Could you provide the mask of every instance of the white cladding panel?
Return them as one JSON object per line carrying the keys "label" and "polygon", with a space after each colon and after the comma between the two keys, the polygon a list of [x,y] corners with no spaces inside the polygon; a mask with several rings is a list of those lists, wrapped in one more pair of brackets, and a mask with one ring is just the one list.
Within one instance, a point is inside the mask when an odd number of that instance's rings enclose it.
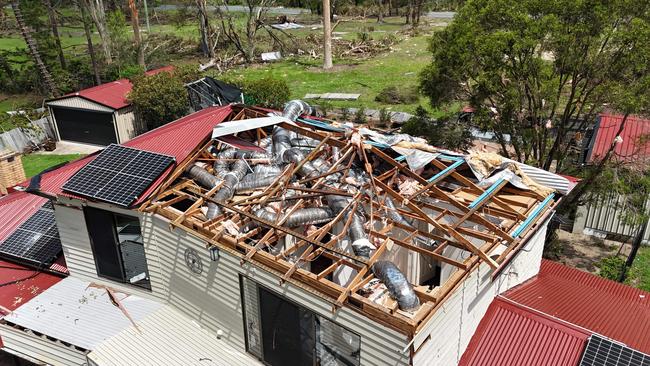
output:
{"label": "white cladding panel", "polygon": [[23,355],[33,359],[38,360],[44,363],[56,366],[83,365],[87,362],[85,352],[65,345],[63,343],[49,340],[43,336],[39,336],[28,330],[22,330],[3,324],[0,327],[0,335],[6,351],[19,356]]}
{"label": "white cladding panel", "polygon": [[48,102],[47,103],[48,106],[55,106],[68,108],[88,110],[93,111],[113,113],[114,109],[89,100],[78,96],[70,96],[70,97]]}
{"label": "white cladding panel", "polygon": [[414,347],[417,351],[413,358],[413,365],[457,365],[475,331],[493,299],[498,295],[536,275],[539,271],[548,220],[547,219],[533,236],[504,269],[494,281],[491,280],[492,270],[487,264],[483,263],[466,278],[429,321],[422,331],[415,336]]}

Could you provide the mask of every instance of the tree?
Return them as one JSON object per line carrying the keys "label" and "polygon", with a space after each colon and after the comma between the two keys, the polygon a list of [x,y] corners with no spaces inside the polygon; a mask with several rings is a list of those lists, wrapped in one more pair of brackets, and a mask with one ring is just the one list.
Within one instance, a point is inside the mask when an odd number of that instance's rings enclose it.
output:
{"label": "tree", "polygon": [[196,0],[198,10],[199,28],[201,36],[201,48],[205,56],[211,59],[215,58],[214,45],[212,39],[212,30],[210,26],[207,8],[207,0]]}
{"label": "tree", "polygon": [[55,40],[56,48],[61,66],[64,69],[66,69],[66,63],[63,51],[59,34],[58,29],[58,25],[55,11],[52,5],[51,0],[43,0],[46,7],[50,24],[51,30],[52,30],[52,34]]}
{"label": "tree", "polygon": [[24,40],[40,74],[41,78],[46,86],[48,93],[52,96],[57,96],[59,92],[53,81],[50,73],[41,56],[41,54],[37,43],[32,36],[30,27],[24,21],[20,5],[18,0],[11,1],[11,6],[18,25]]}
{"label": "tree", "polygon": [[91,29],[91,25],[87,14],[86,7],[79,3],[81,0],[75,0],[75,5],[79,8],[82,22],[86,39],[87,47],[91,62],[95,81],[95,85],[101,85],[101,78],[97,59],[94,47],[92,40]]}
{"label": "tree", "polygon": [[134,33],[134,44],[136,49],[138,66],[139,65],[144,68],[146,67],[145,63],[144,52],[144,48],[141,37],[139,23],[139,17],[138,10],[136,5],[135,0],[129,0],[129,8],[131,12],[131,20],[132,26]]}
{"label": "tree", "polygon": [[105,58],[105,62],[108,64],[112,63],[112,55],[111,48],[112,46],[110,36],[107,30],[105,11],[103,0],[81,0],[83,4],[90,14],[96,27],[100,37]]}
{"label": "tree", "polygon": [[226,0],[220,0],[223,6],[219,8],[218,13],[221,21],[221,25],[224,36],[237,50],[242,57],[248,62],[252,62],[257,52],[257,32],[264,27],[263,19],[267,12],[269,7],[273,5],[275,0],[243,0],[241,5],[245,7],[245,23],[242,29],[236,16],[230,14]]}
{"label": "tree", "polygon": [[331,30],[330,5],[330,0],[324,0],[322,5],[323,9],[323,42],[324,62],[323,69],[330,69],[333,67],[332,56],[332,39],[331,35],[332,29]]}
{"label": "tree", "polygon": [[[603,107],[604,103],[617,103],[630,83],[635,83],[648,75],[647,60],[650,56],[647,39],[650,35],[650,3],[624,0],[560,0],[551,2],[544,0],[470,0],[462,7],[449,27],[433,36],[430,47],[434,59],[421,74],[421,88],[435,107],[456,100],[468,101],[475,110],[474,120],[484,129],[494,132],[505,156],[549,170],[555,162],[560,171],[571,146],[569,132],[573,130],[583,130]],[[634,107],[627,112],[637,112]]]}
{"label": "tree", "polygon": [[447,116],[436,120],[431,119],[428,112],[419,105],[414,116],[409,119],[401,128],[401,132],[416,136],[425,138],[431,145],[439,147],[459,151],[468,151],[473,145],[473,137],[467,126],[460,121],[456,114]]}
{"label": "tree", "polygon": [[162,72],[152,75],[142,74],[132,79],[133,86],[132,90],[127,97],[132,103],[136,111],[146,124],[149,129],[155,128],[177,119],[185,115],[189,109],[189,104],[186,90],[184,86],[184,78],[180,71],[176,70],[172,73],[166,72]]}

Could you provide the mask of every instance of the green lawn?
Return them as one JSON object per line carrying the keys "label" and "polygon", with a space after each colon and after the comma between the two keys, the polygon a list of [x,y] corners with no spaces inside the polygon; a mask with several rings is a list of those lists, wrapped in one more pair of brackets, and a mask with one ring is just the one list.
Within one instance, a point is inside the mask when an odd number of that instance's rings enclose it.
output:
{"label": "green lawn", "polygon": [[52,155],[46,154],[31,154],[22,156],[22,161],[26,176],[29,178],[37,174],[46,169],[68,161],[75,160],[84,156],[83,154]]}
{"label": "green lawn", "polygon": [[638,252],[634,262],[629,272],[626,282],[631,285],[646,291],[650,291],[650,247],[645,246],[640,248]]}
{"label": "green lawn", "polygon": [[323,93],[328,92],[351,93],[360,93],[361,97],[356,101],[335,101],[330,103],[335,107],[352,107],[379,108],[384,107],[397,111],[413,112],[418,105],[427,106],[425,98],[421,98],[419,103],[396,105],[387,105],[376,102],[375,98],[380,91],[388,86],[396,86],[400,88],[416,87],[418,80],[418,74],[430,60],[430,55],[427,50],[428,36],[411,37],[393,46],[392,50],[373,58],[355,63],[346,63],[346,60],[335,60],[335,68],[331,71],[325,71],[321,69],[321,60],[306,59],[290,59],[280,62],[232,70],[226,73],[226,78],[233,79],[242,78],[246,80],[261,78],[268,76],[285,79],[288,83],[291,91],[291,97],[301,99],[308,93]]}

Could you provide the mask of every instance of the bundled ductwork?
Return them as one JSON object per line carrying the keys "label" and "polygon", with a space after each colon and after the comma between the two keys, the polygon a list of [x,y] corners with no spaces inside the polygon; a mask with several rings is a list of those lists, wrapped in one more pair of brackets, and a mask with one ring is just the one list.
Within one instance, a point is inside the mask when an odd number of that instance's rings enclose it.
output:
{"label": "bundled ductwork", "polygon": [[[223,178],[224,182],[221,188],[216,193],[213,198],[216,202],[223,202],[232,198],[235,192],[235,188],[241,179],[245,176],[248,171],[248,166],[246,162],[242,160],[238,160],[234,162],[231,170],[225,174]],[[209,205],[207,214],[206,215],[208,219],[212,219],[222,213],[221,207],[217,205]]]}
{"label": "bundled ductwork", "polygon": [[[352,248],[355,254],[362,257],[369,258],[371,252],[374,248],[368,239],[368,236],[363,226],[365,221],[361,215],[355,212],[351,220],[348,230],[348,235],[352,243]],[[339,213],[349,204],[350,199],[343,196],[333,195],[327,195],[328,205],[336,215]]]}
{"label": "bundled ductwork", "polygon": [[[326,207],[314,207],[310,208],[299,209],[288,216],[283,225],[289,227],[294,227],[304,225],[320,224],[331,220],[333,216],[332,211]],[[284,216],[284,212],[277,213],[264,208],[256,210],[255,214],[257,217],[268,221],[275,222],[280,218]],[[259,225],[257,222],[253,221],[248,224],[244,227],[244,232],[248,231]]]}
{"label": "bundled ductwork", "polygon": [[387,288],[391,296],[397,300],[400,309],[406,311],[414,311],[418,309],[420,305],[419,299],[415,293],[412,286],[403,274],[394,263],[387,261],[377,261],[372,266],[373,275],[380,280]]}
{"label": "bundled ductwork", "polygon": [[235,190],[237,192],[249,190],[258,188],[262,187],[266,187],[273,183],[278,177],[279,173],[259,173],[255,172],[247,175],[236,185]]}
{"label": "bundled ductwork", "polygon": [[267,176],[272,175],[279,175],[282,171],[282,170],[279,166],[275,165],[271,165],[259,164],[260,165],[256,165],[253,169],[254,173],[262,174]]}
{"label": "bundled ductwork", "polygon": [[297,147],[310,148],[314,148],[318,146],[320,142],[318,140],[310,138],[305,137],[301,137],[299,138],[292,138],[290,142],[291,142],[292,146]]}
{"label": "bundled ductwork", "polygon": [[192,165],[187,171],[187,174],[197,183],[203,187],[207,189],[211,189],[219,183],[220,179],[213,175],[203,168],[196,165]]}
{"label": "bundled ductwork", "polygon": [[[293,133],[283,128],[275,126],[272,134],[273,146],[273,151],[277,164],[290,163],[300,164],[306,157],[305,153],[299,148],[292,147],[291,143],[292,135]],[[304,162],[302,165],[298,173],[305,177],[309,177],[316,176],[320,174],[311,162]]]}
{"label": "bundled ductwork", "polygon": [[230,159],[234,159],[237,153],[237,149],[232,148],[228,148],[217,153],[217,159],[213,166],[216,176],[223,179],[223,178],[228,171],[231,163]]}

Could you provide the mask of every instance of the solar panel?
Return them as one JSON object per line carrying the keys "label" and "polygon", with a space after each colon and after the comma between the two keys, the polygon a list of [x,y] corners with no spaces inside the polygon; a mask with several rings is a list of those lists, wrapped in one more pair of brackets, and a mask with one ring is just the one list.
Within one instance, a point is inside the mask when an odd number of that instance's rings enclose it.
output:
{"label": "solar panel", "polygon": [[59,235],[56,223],[52,204],[49,202],[44,205],[28,219],[22,224],[8,237],[0,244],[0,253],[15,259],[39,266],[46,266],[51,264],[55,260],[62,249]]}
{"label": "solar panel", "polygon": [[647,355],[620,344],[611,341],[597,335],[592,335],[583,354],[582,359],[579,366],[650,366],[650,356]]}
{"label": "solar panel", "polygon": [[63,185],[63,190],[73,193],[126,207],[130,206],[164,171],[174,161],[173,157],[149,152],[119,145],[111,144],[92,161],[81,169]]}

